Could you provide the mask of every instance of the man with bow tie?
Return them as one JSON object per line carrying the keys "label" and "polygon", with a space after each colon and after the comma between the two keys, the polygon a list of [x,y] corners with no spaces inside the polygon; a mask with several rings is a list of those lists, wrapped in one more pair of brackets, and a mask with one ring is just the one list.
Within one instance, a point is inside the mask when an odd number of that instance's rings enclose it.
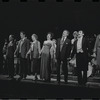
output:
{"label": "man with bow tie", "polygon": [[89,44],[88,40],[84,37],[84,34],[82,30],[81,29],[78,33],[78,35],[77,39],[74,43],[74,46],[73,51],[71,55],[71,57],[72,59],[75,53],[76,55],[76,64],[77,68],[78,82],[79,85],[86,85],[87,80],[87,76],[88,64],[88,56]]}
{"label": "man with bow tie", "polygon": [[64,80],[66,84],[68,80],[68,72],[67,61],[70,55],[71,49],[71,41],[67,38],[69,34],[69,31],[68,30],[64,30],[62,34],[62,37],[57,40],[56,54],[57,64],[57,82],[60,83],[60,66],[62,63],[62,68],[64,75]]}
{"label": "man with bow tie", "polygon": [[18,44],[17,48],[15,52],[15,55],[19,56],[20,60],[20,79],[25,79],[27,75],[27,61],[26,54],[28,51],[30,47],[30,42],[25,36],[25,32],[21,31],[23,32],[20,32],[20,35],[21,39]]}

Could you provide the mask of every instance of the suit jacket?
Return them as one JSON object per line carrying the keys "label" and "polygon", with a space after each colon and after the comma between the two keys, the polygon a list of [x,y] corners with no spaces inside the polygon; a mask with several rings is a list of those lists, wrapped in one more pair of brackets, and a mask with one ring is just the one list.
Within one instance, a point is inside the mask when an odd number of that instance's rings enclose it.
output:
{"label": "suit jacket", "polygon": [[[23,58],[27,57],[26,56],[26,52],[27,53],[30,47],[30,41],[26,38],[25,37],[24,41],[21,46],[21,52],[20,56]],[[15,53],[17,56],[18,58],[19,54],[20,47],[21,39],[18,44],[18,46],[15,52]]]}
{"label": "suit jacket", "polygon": [[14,58],[14,53],[16,46],[16,44],[13,40],[11,44],[10,41],[7,46],[6,57],[9,58]]}
{"label": "suit jacket", "polygon": [[83,61],[79,62],[80,61],[80,57],[77,52],[77,39],[74,43],[74,46],[71,56],[72,59],[74,56],[75,53],[76,55],[76,66],[77,66],[79,70],[88,70],[88,62],[89,58],[88,60],[89,56],[89,51],[88,53],[89,49],[89,44],[88,40],[84,37],[83,36],[82,43],[83,57],[84,57]]}
{"label": "suit jacket", "polygon": [[[89,43],[89,42],[84,36],[82,39],[82,49],[84,53],[88,56],[89,51],[88,53],[89,50],[89,46],[90,48]],[[74,43],[74,46],[73,51],[71,55],[71,58],[73,58],[75,53],[76,55],[77,53],[77,39]]]}
{"label": "suit jacket", "polygon": [[71,50],[71,42],[67,37],[63,44],[61,51],[60,50],[60,45],[61,39],[60,37],[57,41],[56,54],[56,59],[64,61],[68,59],[66,58],[69,58]]}

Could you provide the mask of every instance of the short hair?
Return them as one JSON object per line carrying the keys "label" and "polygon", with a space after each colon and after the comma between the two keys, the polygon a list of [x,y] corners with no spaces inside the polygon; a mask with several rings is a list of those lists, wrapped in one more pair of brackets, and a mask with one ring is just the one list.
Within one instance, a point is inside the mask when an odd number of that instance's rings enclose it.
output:
{"label": "short hair", "polygon": [[78,34],[77,30],[76,32],[75,30],[73,33],[73,36]]}
{"label": "short hair", "polygon": [[24,31],[20,31],[20,33],[24,33],[22,34],[26,35]]}
{"label": "short hair", "polygon": [[48,32],[47,35],[50,34],[51,36],[52,39],[54,35],[52,32]]}
{"label": "short hair", "polygon": [[37,41],[38,37],[36,34],[32,34],[32,37],[33,35],[36,39]]}
{"label": "short hair", "polygon": [[67,31],[68,35],[71,33],[69,31],[65,29],[66,30],[62,30],[64,31],[62,32]]}
{"label": "short hair", "polygon": [[9,36],[11,36],[14,40],[14,35],[10,34]]}

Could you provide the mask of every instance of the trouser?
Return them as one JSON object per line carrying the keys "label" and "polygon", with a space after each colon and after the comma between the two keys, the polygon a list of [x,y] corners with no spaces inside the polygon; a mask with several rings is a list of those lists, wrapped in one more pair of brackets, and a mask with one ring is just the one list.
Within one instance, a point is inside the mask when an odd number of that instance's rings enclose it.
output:
{"label": "trouser", "polygon": [[20,58],[20,74],[21,78],[26,78],[27,74],[27,59],[25,58]]}
{"label": "trouser", "polygon": [[86,53],[78,53],[76,56],[77,72],[78,78],[78,82],[81,86],[81,84],[86,84],[87,80],[87,74],[88,66],[88,62]]}
{"label": "trouser", "polygon": [[81,71],[82,70],[78,70],[78,82],[80,85],[85,84],[86,84],[87,80],[87,70]]}
{"label": "trouser", "polygon": [[8,58],[7,61],[8,69],[8,73],[11,78],[14,76],[14,58]]}
{"label": "trouser", "polygon": [[[62,61],[62,68],[64,75],[64,81],[67,82],[68,80],[68,72],[67,61]],[[60,82],[60,70],[61,60],[57,60],[57,81]]]}

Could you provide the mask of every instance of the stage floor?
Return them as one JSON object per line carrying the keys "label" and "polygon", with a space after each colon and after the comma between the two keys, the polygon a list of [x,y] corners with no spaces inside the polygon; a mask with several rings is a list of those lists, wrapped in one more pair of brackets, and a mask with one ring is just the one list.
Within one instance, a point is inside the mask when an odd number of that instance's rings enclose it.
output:
{"label": "stage floor", "polygon": [[[49,83],[50,82],[45,82],[39,79],[36,83],[34,80],[34,76],[32,75],[27,75],[26,79],[24,81],[23,79],[20,81],[16,80],[19,78],[19,75],[14,76],[14,80],[10,80],[12,79],[8,78],[8,75],[0,75],[0,98],[36,98],[34,99],[41,98],[47,98],[45,99],[52,98],[71,98],[69,99],[78,98],[89,98],[87,99],[96,98],[100,98],[100,75],[92,77],[89,77],[86,86],[79,86],[77,80],[77,76],[75,76],[69,75],[68,78],[68,84],[65,84],[63,79],[63,75],[61,75],[61,84],[57,84],[56,79],[56,75],[54,74],[52,74],[51,78],[51,82]],[[39,75],[38,76],[39,78]]]}

